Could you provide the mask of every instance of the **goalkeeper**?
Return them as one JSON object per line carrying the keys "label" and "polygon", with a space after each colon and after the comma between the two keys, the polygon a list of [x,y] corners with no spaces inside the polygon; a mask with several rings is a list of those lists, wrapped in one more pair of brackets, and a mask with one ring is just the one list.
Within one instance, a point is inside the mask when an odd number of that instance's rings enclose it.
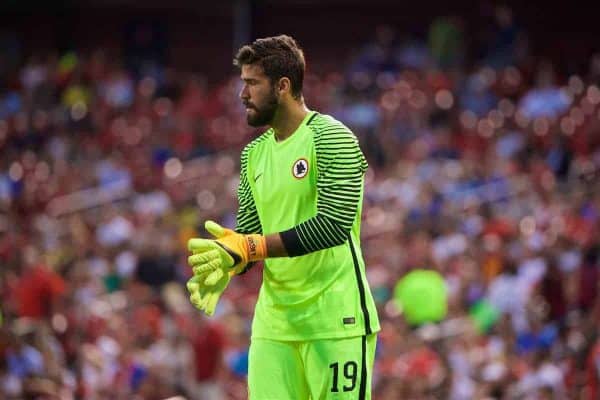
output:
{"label": "goalkeeper", "polygon": [[242,86],[240,97],[245,107],[248,124],[253,127],[269,126],[264,133],[244,148],[241,157],[240,184],[238,190],[239,206],[235,231],[226,229],[211,221],[206,222],[205,228],[214,237],[210,239],[193,238],[188,243],[191,254],[188,260],[195,274],[188,284],[191,303],[211,316],[231,277],[249,270],[255,261],[264,260],[263,281],[255,309],[249,354],[248,390],[250,400],[370,399],[372,370],[379,322],[365,274],[365,267],[360,246],[360,224],[366,162],[355,136],[347,127],[333,118],[308,109],[301,94],[305,65],[303,53],[291,37],[282,35],[258,40],[239,49],[233,63],[241,69]]}

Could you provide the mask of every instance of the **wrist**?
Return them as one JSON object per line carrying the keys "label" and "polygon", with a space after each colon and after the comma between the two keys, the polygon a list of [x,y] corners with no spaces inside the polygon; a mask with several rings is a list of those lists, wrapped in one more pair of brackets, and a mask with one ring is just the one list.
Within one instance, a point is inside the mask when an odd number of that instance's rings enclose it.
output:
{"label": "wrist", "polygon": [[267,258],[287,257],[288,255],[287,250],[284,244],[280,233],[274,233],[266,236],[267,249]]}

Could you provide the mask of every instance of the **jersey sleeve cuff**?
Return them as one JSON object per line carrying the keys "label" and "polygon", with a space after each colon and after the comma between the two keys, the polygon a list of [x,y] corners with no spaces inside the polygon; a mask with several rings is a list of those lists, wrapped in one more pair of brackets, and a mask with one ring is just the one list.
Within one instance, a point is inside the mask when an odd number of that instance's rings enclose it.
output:
{"label": "jersey sleeve cuff", "polygon": [[288,256],[293,257],[299,256],[309,253],[304,247],[301,242],[298,234],[295,228],[279,233],[282,241],[288,255]]}

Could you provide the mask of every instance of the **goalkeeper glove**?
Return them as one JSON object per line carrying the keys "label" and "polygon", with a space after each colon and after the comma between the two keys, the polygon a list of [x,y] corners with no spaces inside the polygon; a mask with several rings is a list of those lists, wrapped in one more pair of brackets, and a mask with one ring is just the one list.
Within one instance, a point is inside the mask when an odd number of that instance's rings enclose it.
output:
{"label": "goalkeeper glove", "polygon": [[[223,227],[212,221],[206,221],[205,229],[216,238],[212,239],[193,238],[188,241],[188,249],[195,254],[188,258],[188,263],[193,267],[200,265],[205,265],[204,270],[210,265],[220,265],[220,268],[228,270],[232,268],[236,274],[242,271],[248,262],[257,261],[266,258],[267,254],[266,240],[264,236],[257,234],[240,234],[232,230]],[[213,264],[209,262],[216,259],[221,259],[221,264]]]}
{"label": "goalkeeper glove", "polygon": [[230,273],[222,273],[222,269],[214,265],[215,271],[208,269],[204,272],[194,273],[193,277],[188,281],[186,286],[190,294],[190,301],[198,310],[203,311],[209,316],[213,315],[217,304],[220,297],[230,282]]}

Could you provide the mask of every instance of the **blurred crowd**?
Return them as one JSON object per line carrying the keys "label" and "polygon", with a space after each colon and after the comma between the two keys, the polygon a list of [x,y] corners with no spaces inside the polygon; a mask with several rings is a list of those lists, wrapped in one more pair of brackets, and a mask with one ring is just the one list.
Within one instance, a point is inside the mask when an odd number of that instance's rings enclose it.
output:
{"label": "blurred crowd", "polygon": [[[517,25],[510,9],[498,7],[489,30],[479,44],[466,41],[466,23],[455,17],[434,19],[425,37],[403,37],[390,26],[378,27],[373,40],[354,52],[354,57],[334,72],[307,71],[304,95],[309,108],[334,115],[354,130],[369,161],[363,214],[362,241],[367,273],[382,321],[373,380],[373,399],[596,399],[600,397],[600,182],[600,54],[590,58],[588,71],[559,72],[555,63],[532,55],[526,32]],[[132,69],[121,55],[104,50],[34,53],[25,59],[5,47],[0,84],[0,399],[244,399],[251,317],[261,279],[261,265],[232,281],[212,318],[205,317],[190,306],[184,284],[190,276],[185,245],[188,238],[205,234],[201,225],[208,217],[234,227],[239,150],[256,134],[247,125],[238,97],[240,82],[238,76],[225,77],[219,85],[209,85],[201,74],[142,60]],[[444,276],[448,290],[449,313],[445,322],[416,329],[407,325],[393,299],[394,283],[414,268],[436,269]]]}

